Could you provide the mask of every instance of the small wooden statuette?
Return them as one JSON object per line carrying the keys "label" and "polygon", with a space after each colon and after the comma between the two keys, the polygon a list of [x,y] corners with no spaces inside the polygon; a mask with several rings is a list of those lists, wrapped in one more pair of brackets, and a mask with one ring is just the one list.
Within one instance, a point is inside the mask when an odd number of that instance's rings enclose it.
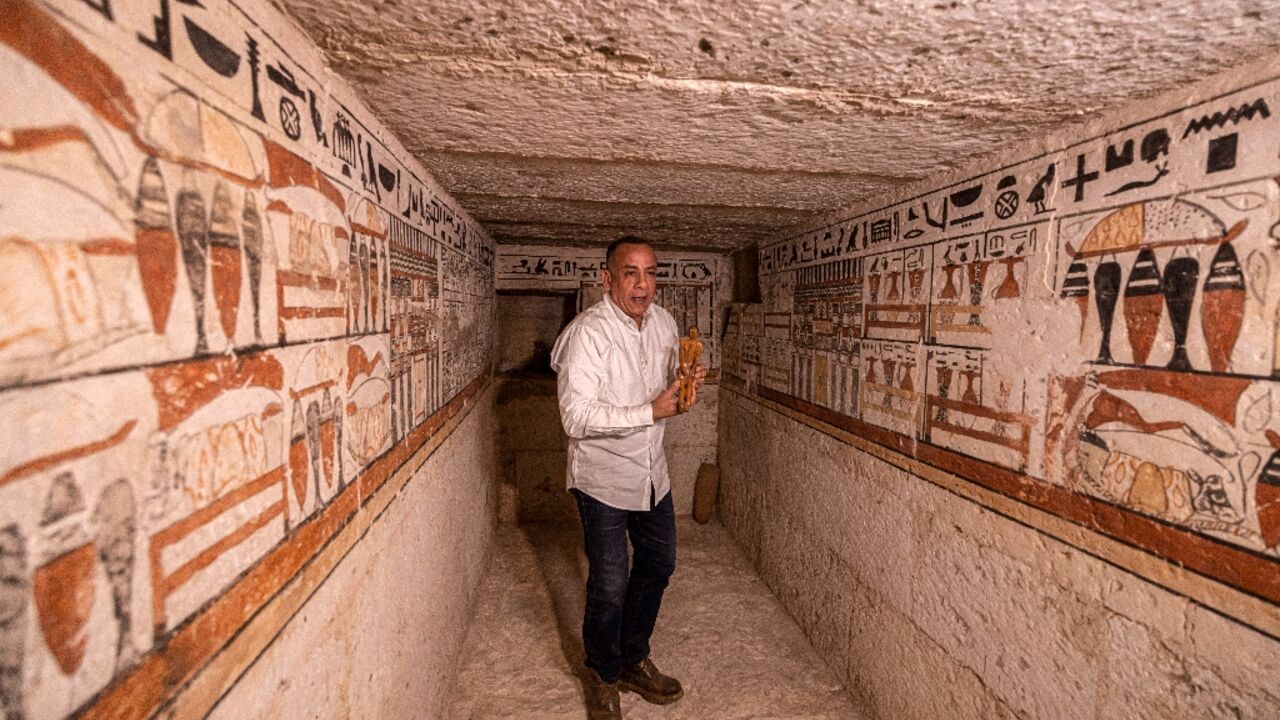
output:
{"label": "small wooden statuette", "polygon": [[678,390],[677,403],[679,412],[685,412],[692,406],[694,399],[694,374],[702,349],[702,344],[698,339],[698,332],[696,327],[690,327],[687,337],[680,340],[679,347],[679,372],[680,384]]}

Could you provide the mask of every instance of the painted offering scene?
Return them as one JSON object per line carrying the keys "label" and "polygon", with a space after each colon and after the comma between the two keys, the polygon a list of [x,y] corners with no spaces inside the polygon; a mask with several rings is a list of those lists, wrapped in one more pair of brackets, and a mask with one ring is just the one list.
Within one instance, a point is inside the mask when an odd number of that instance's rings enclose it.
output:
{"label": "painted offering scene", "polygon": [[[431,431],[414,432],[490,369],[493,243],[383,131],[353,97],[331,94],[317,78],[324,66],[283,27],[268,30],[230,3],[65,3],[51,7],[23,0],[4,0],[0,29],[0,223],[0,432],[0,522],[0,718],[68,717],[117,680],[143,678],[163,660],[166,644],[183,647],[175,680],[200,667],[319,547],[342,519],[387,476],[392,448],[417,448]],[[98,710],[133,703],[126,688],[98,700]],[[245,574],[269,566],[275,576]]]}
{"label": "painted offering scene", "polygon": [[[1280,285],[1280,178],[1275,177],[1275,158],[1280,155],[1280,119],[1272,113],[1280,87],[1274,81],[1091,139],[760,248],[763,304],[735,307],[724,342],[725,373],[745,388],[994,489],[1163,555],[1202,552],[1218,557],[1280,557]],[[1178,529],[1155,540],[1125,523],[1136,516]],[[1247,590],[1280,600],[1275,582],[1255,578]],[[1103,521],[1088,508],[1120,508]]]}

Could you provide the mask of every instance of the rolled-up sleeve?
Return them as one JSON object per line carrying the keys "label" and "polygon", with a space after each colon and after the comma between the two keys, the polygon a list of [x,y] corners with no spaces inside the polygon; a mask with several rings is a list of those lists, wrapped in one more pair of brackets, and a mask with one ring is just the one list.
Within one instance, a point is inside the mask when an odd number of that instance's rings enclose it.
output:
{"label": "rolled-up sleeve", "polygon": [[570,328],[558,341],[552,353],[552,367],[557,372],[559,407],[563,427],[569,437],[579,439],[625,435],[654,423],[651,403],[630,406],[611,405],[600,400],[600,393],[606,381],[607,369],[604,354],[590,336],[579,328]]}

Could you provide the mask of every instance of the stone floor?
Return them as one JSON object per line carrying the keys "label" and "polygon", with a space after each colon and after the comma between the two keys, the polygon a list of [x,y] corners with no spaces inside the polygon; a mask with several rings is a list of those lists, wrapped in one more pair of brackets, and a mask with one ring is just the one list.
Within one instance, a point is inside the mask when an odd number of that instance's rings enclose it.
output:
{"label": "stone floor", "polygon": [[[679,520],[679,567],[666,596],[653,643],[653,656],[660,668],[682,679],[687,693],[680,702],[667,706],[649,705],[632,693],[622,694],[623,713],[628,720],[694,718],[701,720],[827,720],[860,718],[849,696],[807,642],[805,636],[753,570],[750,563],[719,524],[698,525],[688,518]],[[579,670],[582,666],[580,631],[586,563],[581,551],[580,529],[575,525],[542,524],[500,528],[491,562],[480,585],[477,606],[463,653],[450,720],[585,718]]]}

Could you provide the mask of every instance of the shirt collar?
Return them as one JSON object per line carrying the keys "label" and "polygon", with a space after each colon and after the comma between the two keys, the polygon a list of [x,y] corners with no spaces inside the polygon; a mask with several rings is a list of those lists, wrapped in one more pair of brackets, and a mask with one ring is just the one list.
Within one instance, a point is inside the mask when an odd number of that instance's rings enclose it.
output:
{"label": "shirt collar", "polygon": [[[604,300],[607,304],[615,317],[629,327],[635,325],[634,319],[627,315],[612,299],[611,295],[606,290],[604,294]],[[651,302],[641,319],[641,323],[638,330],[643,330],[644,326],[648,325],[654,313],[654,303]]]}

